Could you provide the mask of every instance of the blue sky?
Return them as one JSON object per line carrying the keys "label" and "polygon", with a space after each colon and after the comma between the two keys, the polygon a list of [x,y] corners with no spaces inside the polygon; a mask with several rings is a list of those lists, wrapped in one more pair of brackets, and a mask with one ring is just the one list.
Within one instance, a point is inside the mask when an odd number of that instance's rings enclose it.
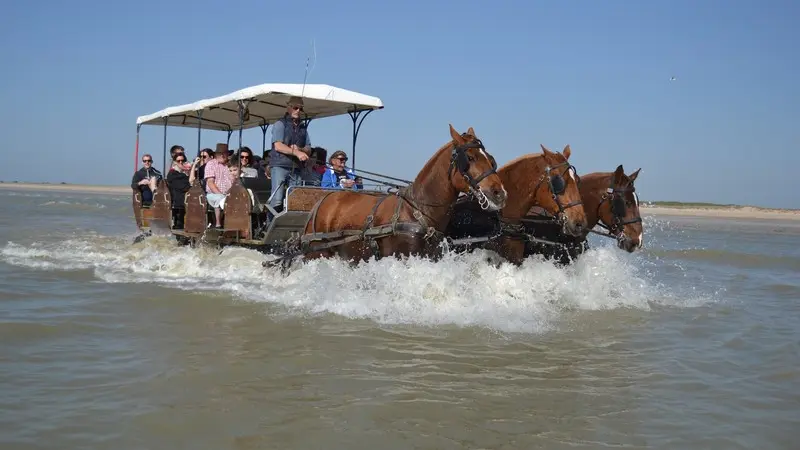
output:
{"label": "blue sky", "polygon": [[[301,82],[313,38],[318,56],[308,83],[324,83],[381,97],[387,108],[367,117],[359,138],[358,167],[411,179],[435,150],[449,139],[448,122],[462,132],[472,126],[501,164],[521,154],[539,151],[540,142],[555,151],[570,143],[578,172],[609,171],[623,163],[627,173],[643,168],[636,184],[642,199],[721,202],[800,208],[800,182],[795,174],[800,162],[800,91],[796,45],[800,40],[800,3],[788,1],[633,1],[465,2],[413,1],[386,3],[344,0],[337,2],[205,2],[13,2],[6,5],[0,23],[2,151],[1,180],[39,181],[125,185],[132,175],[136,116],[266,82]],[[310,130],[314,144],[350,151],[351,121],[346,116],[314,122]],[[162,136],[159,126],[142,130],[141,149],[152,153],[161,168]],[[196,132],[170,128],[167,140],[195,151]],[[245,131],[245,145],[261,147],[261,130]],[[203,147],[226,140],[223,133],[203,132]]]}

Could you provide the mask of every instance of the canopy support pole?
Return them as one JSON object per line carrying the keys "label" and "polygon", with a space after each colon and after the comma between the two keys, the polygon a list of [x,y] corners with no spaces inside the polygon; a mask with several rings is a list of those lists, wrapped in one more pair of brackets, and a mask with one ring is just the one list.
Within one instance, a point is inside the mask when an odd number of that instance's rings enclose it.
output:
{"label": "canopy support pole", "polygon": [[201,142],[202,120],[202,110],[198,111],[197,110],[198,118],[198,124],[197,145],[197,157],[201,156],[200,155],[201,149]]}
{"label": "canopy support pole", "polygon": [[164,124],[163,147],[163,167],[162,176],[167,173],[167,168],[166,170],[167,162],[166,156],[167,152],[167,135],[168,117],[164,117]]}
{"label": "canopy support pole", "polygon": [[134,172],[136,172],[138,167],[139,142],[140,138],[140,134],[141,124],[137,124],[136,131],[135,155],[134,162]]}
{"label": "canopy support pole", "polygon": [[352,149],[352,162],[351,167],[355,170],[356,158],[356,145],[359,132],[364,120],[374,109],[370,109],[368,110],[355,110],[348,113],[351,118],[353,122]]}
{"label": "canopy support pole", "polygon": [[227,133],[227,137],[226,144],[230,145],[230,139],[233,132],[233,130],[228,130]]}
{"label": "canopy support pole", "polygon": [[[247,106],[244,101],[240,100],[238,102],[239,130],[239,144],[237,152],[239,154],[238,161],[239,169],[241,172],[241,159],[240,154],[242,147],[242,143],[243,125],[245,118],[246,110]],[[251,157],[252,160],[252,154]]]}
{"label": "canopy support pole", "polygon": [[268,124],[261,124],[260,127],[262,131],[262,158],[266,158],[266,133],[269,126]]}

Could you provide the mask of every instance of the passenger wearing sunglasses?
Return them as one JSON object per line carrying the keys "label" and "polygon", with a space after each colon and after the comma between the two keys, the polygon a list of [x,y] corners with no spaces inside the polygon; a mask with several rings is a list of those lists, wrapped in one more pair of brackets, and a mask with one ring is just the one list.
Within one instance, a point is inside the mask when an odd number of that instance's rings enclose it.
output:
{"label": "passenger wearing sunglasses", "polygon": [[158,182],[163,178],[161,173],[153,167],[153,160],[151,154],[145,154],[142,158],[142,162],[144,166],[135,172],[132,178],[131,187],[134,190],[140,190],[142,197],[142,205],[152,205],[153,196]]}
{"label": "passenger wearing sunglasses", "polygon": [[321,186],[325,188],[348,189],[362,189],[363,187],[352,170],[345,167],[345,164],[348,159],[345,152],[341,150],[336,150],[328,161],[331,165],[325,172],[322,177],[322,181]]}
{"label": "passenger wearing sunglasses", "polygon": [[173,228],[178,229],[183,229],[185,210],[185,195],[191,187],[190,180],[190,175],[191,167],[186,165],[186,158],[184,153],[180,152],[175,152],[173,159],[173,163],[167,175],[167,182],[171,196],[173,216]]}
{"label": "passenger wearing sunglasses", "polygon": [[200,153],[199,157],[195,158],[193,162],[189,178],[190,185],[194,184],[195,180],[199,180],[205,192],[206,186],[204,174],[206,163],[214,159],[214,151],[209,148],[204,148]]}
{"label": "passenger wearing sunglasses", "polygon": [[241,177],[248,178],[256,178],[260,176],[259,170],[254,164],[254,159],[253,154],[249,147],[244,146],[239,151],[239,160],[241,164]]}
{"label": "passenger wearing sunglasses", "polygon": [[308,160],[311,152],[311,142],[306,127],[302,119],[304,105],[303,98],[292,96],[287,103],[287,111],[283,118],[278,121],[273,125],[272,136],[272,148],[270,152],[270,167],[272,183],[272,197],[271,206],[279,212],[282,208],[286,187],[301,185],[304,162]]}

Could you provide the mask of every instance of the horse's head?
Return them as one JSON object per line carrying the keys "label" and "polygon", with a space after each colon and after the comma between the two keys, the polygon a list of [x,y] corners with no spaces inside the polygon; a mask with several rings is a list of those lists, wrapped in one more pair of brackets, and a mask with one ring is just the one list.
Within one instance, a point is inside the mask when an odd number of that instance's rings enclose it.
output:
{"label": "horse's head", "polygon": [[474,195],[482,209],[496,211],[501,209],[506,205],[507,193],[497,172],[497,165],[494,157],[487,152],[482,143],[476,136],[471,126],[465,134],[459,134],[450,124],[450,130],[453,146],[450,163],[449,175],[452,186],[460,192]]}
{"label": "horse's head", "polygon": [[637,177],[641,168],[629,175],[625,175],[623,165],[619,165],[613,174],[610,185],[601,198],[601,202],[598,208],[598,216],[601,222],[608,228],[610,233],[616,237],[619,248],[632,252],[643,245],[643,231],[642,220],[640,216],[638,197],[635,191],[634,181]]}
{"label": "horse's head", "polygon": [[567,235],[578,236],[585,236],[588,231],[587,219],[585,214],[579,189],[579,178],[574,167],[568,161],[572,151],[568,144],[562,152],[553,152],[540,144],[543,152],[543,160],[545,164],[544,173],[538,181],[534,191],[537,204],[553,216],[562,224],[562,232]]}

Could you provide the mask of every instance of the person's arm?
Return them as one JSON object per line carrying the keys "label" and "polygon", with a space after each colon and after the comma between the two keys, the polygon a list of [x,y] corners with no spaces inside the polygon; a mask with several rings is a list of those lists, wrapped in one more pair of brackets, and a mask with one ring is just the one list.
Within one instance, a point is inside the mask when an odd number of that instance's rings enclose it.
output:
{"label": "person's arm", "polygon": [[141,180],[139,177],[139,171],[137,170],[133,175],[131,182],[131,187],[134,191],[138,189],[139,181]]}
{"label": "person's arm", "polygon": [[[210,193],[214,193],[221,194],[220,190],[217,186],[215,182],[216,172],[219,166],[214,161],[214,166],[210,167],[208,165],[212,163],[207,163],[205,167],[205,174],[206,190]],[[223,167],[226,171],[228,169]]]}
{"label": "person's arm", "polygon": [[280,153],[289,155],[293,155],[293,149],[282,142],[285,136],[285,130],[283,122],[279,121],[273,125],[272,134],[272,142],[274,149]]}
{"label": "person's arm", "polygon": [[208,190],[212,193],[218,194],[222,194],[220,189],[216,186],[215,181],[215,177],[206,177],[206,182]]}
{"label": "person's arm", "polygon": [[328,188],[337,188],[339,187],[334,173],[330,170],[326,170],[322,177],[321,183],[321,187]]}
{"label": "person's arm", "polygon": [[193,185],[196,178],[197,172],[197,166],[200,161],[200,157],[197,157],[192,164],[191,169],[190,167],[189,184],[190,186]]}

